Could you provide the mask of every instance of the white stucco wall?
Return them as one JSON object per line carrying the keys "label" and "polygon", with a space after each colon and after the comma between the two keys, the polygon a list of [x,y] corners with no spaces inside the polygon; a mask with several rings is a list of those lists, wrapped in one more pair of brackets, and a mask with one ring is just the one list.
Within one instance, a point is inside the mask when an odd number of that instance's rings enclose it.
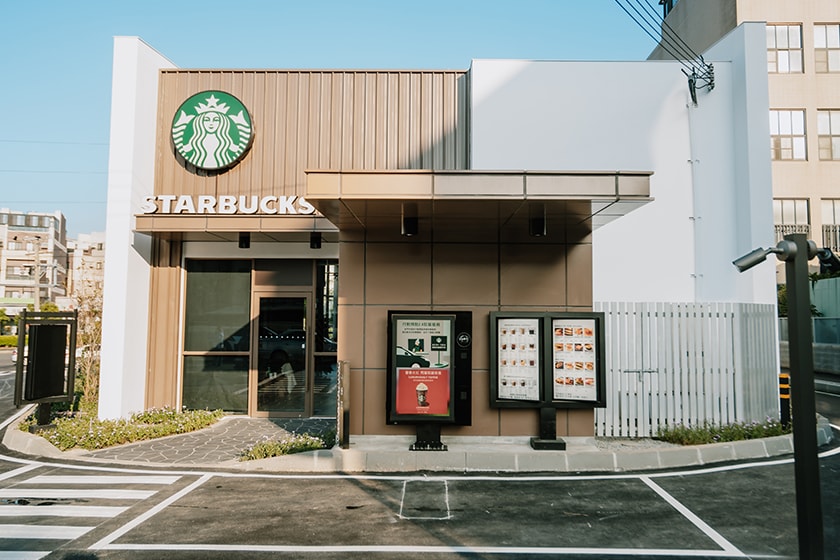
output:
{"label": "white stucco wall", "polygon": [[153,193],[156,110],[157,106],[158,71],[162,68],[174,68],[173,64],[136,37],[114,37],[114,47],[108,188],[106,218],[106,250],[103,297],[103,334],[102,339],[99,414],[100,418],[118,418],[144,409],[148,320],[150,237],[133,232],[133,210],[138,208],[142,197]]}
{"label": "white stucco wall", "polygon": [[[747,246],[767,245],[772,239],[770,163],[768,148],[766,64],[754,58],[758,48],[763,54],[764,40],[758,41],[758,24],[747,24],[714,48],[715,58],[706,57],[715,64],[716,88],[710,93],[700,92],[698,107],[693,107],[679,61],[627,62],[582,62],[475,60],[471,68],[471,160],[473,169],[576,170],[652,170],[651,193],[655,201],[597,230],[594,235],[594,301],[731,301],[772,303],[775,297],[771,281],[767,292],[764,280],[740,277],[730,261],[748,251]],[[762,81],[748,82],[758,70],[764,72]]]}

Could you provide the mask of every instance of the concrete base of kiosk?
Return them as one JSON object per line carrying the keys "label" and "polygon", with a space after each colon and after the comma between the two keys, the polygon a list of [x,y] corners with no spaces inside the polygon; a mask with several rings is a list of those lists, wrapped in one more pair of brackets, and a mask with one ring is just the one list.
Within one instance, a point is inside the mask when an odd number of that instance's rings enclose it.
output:
{"label": "concrete base of kiosk", "polygon": [[531,448],[537,450],[559,450],[563,451],[566,450],[566,443],[562,438],[546,439],[532,437],[530,441]]}
{"label": "concrete base of kiosk", "polygon": [[408,448],[412,451],[447,451],[449,447],[441,441],[441,429],[440,424],[418,424],[416,427],[416,441]]}

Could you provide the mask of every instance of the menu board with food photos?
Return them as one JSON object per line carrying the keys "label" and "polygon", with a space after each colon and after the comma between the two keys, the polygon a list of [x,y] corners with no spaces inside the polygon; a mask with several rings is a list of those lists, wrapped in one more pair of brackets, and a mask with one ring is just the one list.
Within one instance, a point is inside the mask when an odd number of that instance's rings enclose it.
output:
{"label": "menu board with food photos", "polygon": [[585,408],[606,406],[605,379],[605,343],[604,314],[599,312],[490,312],[490,403],[493,408]]}
{"label": "menu board with food photos", "polygon": [[555,400],[567,399],[589,401],[598,401],[597,387],[598,379],[596,371],[596,355],[597,346],[595,334],[595,319],[576,318],[572,319],[562,319],[554,318],[551,325],[552,339],[553,387],[552,395]]}
{"label": "menu board with food photos", "polygon": [[535,401],[540,399],[540,344],[539,319],[516,318],[498,320],[497,346],[498,350],[498,398]]}

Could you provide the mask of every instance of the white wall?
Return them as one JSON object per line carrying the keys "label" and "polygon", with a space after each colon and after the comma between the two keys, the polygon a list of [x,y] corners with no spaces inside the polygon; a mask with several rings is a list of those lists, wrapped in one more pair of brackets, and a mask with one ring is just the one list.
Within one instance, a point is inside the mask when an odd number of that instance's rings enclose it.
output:
{"label": "white wall", "polygon": [[[766,294],[739,276],[731,261],[744,252],[742,245],[768,243],[760,233],[772,234],[771,191],[767,123],[766,63],[743,55],[748,41],[750,57],[765,46],[753,31],[742,31],[715,50],[716,89],[700,93],[698,107],[693,107],[679,61],[627,62],[580,62],[475,60],[472,65],[471,161],[473,169],[579,170],[652,170],[651,193],[655,201],[597,230],[594,235],[594,299],[598,301],[733,301],[767,303],[774,301],[774,293]],[[765,81],[746,84],[745,65],[752,73],[760,66]]]}
{"label": "white wall", "polygon": [[142,197],[153,193],[154,160],[158,78],[159,68],[174,68],[173,64],[136,37],[114,37],[110,144],[105,247],[106,252],[103,295],[103,325],[99,409],[99,418],[118,418],[143,409],[145,392],[149,286],[151,242],[148,236],[134,233],[133,211],[140,206]]}

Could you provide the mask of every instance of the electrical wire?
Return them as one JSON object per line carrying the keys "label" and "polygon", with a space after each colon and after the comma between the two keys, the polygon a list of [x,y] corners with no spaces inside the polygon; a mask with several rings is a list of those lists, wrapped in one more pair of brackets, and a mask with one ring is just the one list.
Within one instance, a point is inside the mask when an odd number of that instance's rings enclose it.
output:
{"label": "electrical wire", "polygon": [[[636,0],[635,5],[626,0],[626,5],[619,0],[615,0],[625,13],[672,58],[684,67],[682,71],[688,78],[693,101],[696,103],[695,89],[705,87],[710,91],[714,88],[714,71],[712,65],[706,63],[702,56],[694,51],[664,19],[658,15],[648,2],[641,0]],[[631,13],[631,9],[635,14]]]}
{"label": "electrical wire", "polygon": [[[662,47],[671,57],[682,65],[691,72],[695,72],[695,67],[684,60],[670,48],[670,44],[661,42],[659,38],[655,35],[658,31],[655,26],[650,28],[654,30],[654,34],[641,22],[631,13],[629,9],[622,4],[620,0],[615,0],[619,7],[655,42],[659,43]],[[645,19],[640,13],[639,16]],[[634,7],[633,11],[637,11]]]}

